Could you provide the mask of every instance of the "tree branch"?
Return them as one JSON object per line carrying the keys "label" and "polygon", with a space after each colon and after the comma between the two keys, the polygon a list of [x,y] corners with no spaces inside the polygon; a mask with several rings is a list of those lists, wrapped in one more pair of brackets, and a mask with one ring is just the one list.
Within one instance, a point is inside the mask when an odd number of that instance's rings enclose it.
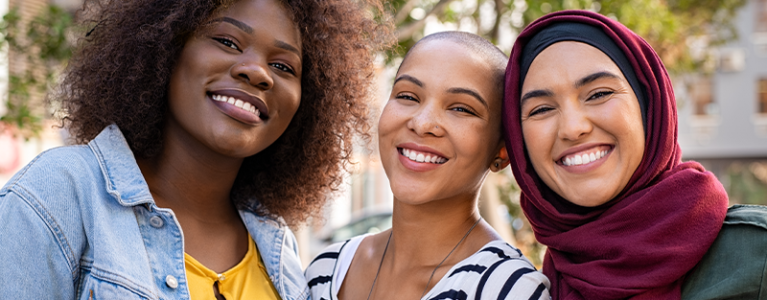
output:
{"label": "tree branch", "polygon": [[400,27],[396,32],[397,38],[400,40],[404,40],[410,37],[417,31],[421,29],[425,24],[427,17],[431,15],[442,11],[443,8],[454,0],[441,0],[436,4],[434,5],[430,11],[426,13],[424,17],[421,19]]}

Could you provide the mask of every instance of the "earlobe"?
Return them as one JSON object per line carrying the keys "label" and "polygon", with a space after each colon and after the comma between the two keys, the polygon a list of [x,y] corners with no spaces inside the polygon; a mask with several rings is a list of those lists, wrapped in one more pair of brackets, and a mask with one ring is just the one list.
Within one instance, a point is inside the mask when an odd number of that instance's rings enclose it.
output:
{"label": "earlobe", "polygon": [[508,166],[510,162],[509,160],[509,156],[506,150],[506,146],[503,146],[499,151],[490,168],[492,172],[498,172],[502,170]]}

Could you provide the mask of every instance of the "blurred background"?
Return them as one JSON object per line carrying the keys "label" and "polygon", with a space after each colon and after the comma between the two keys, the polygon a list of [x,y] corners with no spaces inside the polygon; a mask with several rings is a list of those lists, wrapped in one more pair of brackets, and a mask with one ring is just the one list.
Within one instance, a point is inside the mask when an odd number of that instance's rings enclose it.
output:
{"label": "blurred background", "polygon": [[[378,62],[378,96],[373,104],[376,116],[388,99],[392,81],[403,54],[424,35],[447,30],[458,30],[476,33],[491,41],[508,54],[518,33],[530,22],[547,13],[565,9],[582,9],[594,11],[620,21],[646,39],[661,56],[673,79],[679,114],[679,140],[686,160],[697,160],[715,174],[727,189],[731,203],[767,204],[767,0],[394,0],[385,3],[397,27],[398,47],[393,51],[380,54]],[[67,144],[67,132],[57,127],[56,103],[46,103],[44,95],[55,86],[75,42],[89,30],[72,25],[82,0],[0,0],[0,110],[0,185],[5,184],[13,174],[44,150]],[[355,155],[356,164],[348,175],[342,192],[332,195],[322,219],[316,219],[296,231],[305,266],[313,256],[330,243],[344,240],[355,235],[384,230],[391,226],[392,195],[374,145],[361,145]],[[480,195],[480,212],[509,243],[519,248],[539,267],[545,247],[538,244],[519,206],[517,186],[509,169],[489,175]]]}

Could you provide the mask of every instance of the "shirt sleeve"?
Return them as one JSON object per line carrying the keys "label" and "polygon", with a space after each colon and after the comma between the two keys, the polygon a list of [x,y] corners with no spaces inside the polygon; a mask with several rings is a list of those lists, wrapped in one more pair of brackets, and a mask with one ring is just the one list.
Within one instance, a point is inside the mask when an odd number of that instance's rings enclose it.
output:
{"label": "shirt sleeve", "polygon": [[549,290],[550,285],[549,281],[545,275],[535,269],[527,260],[511,258],[499,261],[488,268],[483,275],[479,283],[477,290],[478,299],[520,300],[545,299],[550,299]]}
{"label": "shirt sleeve", "polygon": [[18,299],[74,299],[74,281],[77,276],[76,262],[72,255],[67,255],[69,247],[63,234],[53,218],[39,202],[28,195],[23,195],[12,190],[6,189],[0,192],[0,263],[0,274],[3,282],[0,286],[0,296]]}

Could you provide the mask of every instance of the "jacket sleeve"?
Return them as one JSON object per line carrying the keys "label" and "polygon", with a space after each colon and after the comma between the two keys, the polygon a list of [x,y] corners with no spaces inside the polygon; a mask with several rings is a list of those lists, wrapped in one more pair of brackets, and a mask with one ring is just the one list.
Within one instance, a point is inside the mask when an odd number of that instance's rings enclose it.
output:
{"label": "jacket sleeve", "polygon": [[74,299],[74,281],[77,277],[79,272],[77,268],[78,264],[63,232],[53,217],[39,201],[29,194],[21,187],[9,186],[0,191],[0,274],[3,282],[0,286],[0,295],[17,299]]}

